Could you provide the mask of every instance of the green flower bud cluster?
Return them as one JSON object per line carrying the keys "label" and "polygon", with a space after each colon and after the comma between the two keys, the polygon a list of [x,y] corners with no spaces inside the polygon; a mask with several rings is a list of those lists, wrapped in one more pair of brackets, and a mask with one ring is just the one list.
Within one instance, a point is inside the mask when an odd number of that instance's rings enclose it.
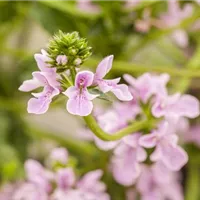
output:
{"label": "green flower bud cluster", "polygon": [[[60,73],[64,72],[64,71],[73,67],[78,67],[92,54],[91,49],[92,48],[88,46],[88,43],[86,39],[79,36],[78,32],[66,33],[62,33],[64,32],[60,31],[52,37],[54,38],[52,39],[51,39],[48,46],[47,51],[50,56],[50,58],[53,60],[49,63],[53,66],[57,68],[57,72]],[[57,57],[61,55],[65,55],[67,60],[67,62],[61,63],[57,62]]]}

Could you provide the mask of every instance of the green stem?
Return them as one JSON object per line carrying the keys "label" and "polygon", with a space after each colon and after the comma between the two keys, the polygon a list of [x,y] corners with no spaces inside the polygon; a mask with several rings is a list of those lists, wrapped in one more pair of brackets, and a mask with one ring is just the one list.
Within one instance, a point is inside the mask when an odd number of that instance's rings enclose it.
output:
{"label": "green stem", "polygon": [[72,79],[73,83],[75,83],[76,71],[74,66],[70,67],[70,72]]}
{"label": "green stem", "polygon": [[186,191],[185,200],[199,200],[199,194],[200,196],[199,190],[200,180],[199,165],[191,163],[190,161],[188,164],[188,171],[186,187]]}
{"label": "green stem", "polygon": [[[128,73],[133,74],[137,72],[139,73],[150,72],[167,73],[173,76],[177,76],[190,78],[195,77],[200,77],[200,70],[194,69],[187,69],[181,68],[181,69],[173,67],[169,67],[151,66],[144,66],[139,64],[123,62],[124,61],[116,61],[113,63],[113,67],[112,69],[113,71],[117,71],[119,73]],[[97,59],[92,59],[91,57],[91,59],[87,61],[85,65],[86,65],[92,68],[96,68],[98,61]]]}
{"label": "green stem", "polygon": [[84,119],[87,125],[93,132],[97,137],[105,141],[113,141],[118,140],[125,136],[135,132],[139,131],[148,125],[149,125],[150,121],[145,120],[141,121],[136,121],[132,124],[122,129],[111,135],[108,133],[103,131],[99,126],[95,119],[92,115],[87,115],[89,116],[84,117]]}

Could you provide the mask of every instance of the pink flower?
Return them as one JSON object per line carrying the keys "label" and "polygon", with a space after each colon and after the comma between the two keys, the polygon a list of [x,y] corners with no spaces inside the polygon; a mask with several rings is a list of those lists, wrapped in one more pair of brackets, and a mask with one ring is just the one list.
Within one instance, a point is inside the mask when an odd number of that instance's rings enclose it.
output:
{"label": "pink flower", "polygon": [[139,133],[135,133],[132,135],[130,135],[124,138],[122,143],[114,150],[114,156],[112,159],[112,169],[113,175],[116,181],[121,184],[125,186],[129,186],[134,184],[141,172],[140,165],[139,163],[145,160],[147,156],[145,150],[141,147],[139,146],[138,141],[141,135]]}
{"label": "pink flower", "polygon": [[32,93],[35,98],[31,98],[28,102],[28,106],[27,109],[28,113],[39,114],[44,114],[49,108],[50,104],[52,101],[53,97],[54,97],[60,93],[59,89],[54,88],[50,86],[46,86],[42,92],[38,93]]}
{"label": "pink flower", "polygon": [[54,177],[52,173],[44,169],[42,165],[38,162],[30,159],[26,161],[25,165],[25,169],[27,177],[27,180],[31,183],[35,184],[37,187],[46,192],[50,192],[52,188],[50,183],[51,181]]}
{"label": "pink flower", "polygon": [[[180,7],[178,1],[168,1],[168,12],[162,15],[161,15],[160,27],[161,28],[170,28],[178,25],[186,18],[192,15],[193,10],[193,6],[190,4],[185,4],[182,10]],[[182,29],[177,29],[172,33],[172,37],[177,44],[179,46],[183,48],[188,46],[188,36],[186,31]]]}
{"label": "pink flower", "polygon": [[53,68],[51,68],[51,64],[47,63],[53,60],[49,57],[49,56],[47,52],[43,49],[41,51],[42,54],[35,54],[34,57],[37,63],[38,67],[40,70],[40,71],[45,72],[52,72],[56,70]]}
{"label": "pink flower", "polygon": [[89,172],[80,179],[77,184],[77,189],[83,193],[93,196],[93,199],[98,200],[108,200],[110,199],[108,194],[105,193],[106,187],[106,185],[102,182],[100,180],[101,176],[102,178],[103,172],[100,170],[97,170]]}
{"label": "pink flower", "polygon": [[75,86],[72,86],[68,88],[65,92],[63,92],[65,95],[69,97],[69,99],[67,103],[67,109],[70,113],[75,115],[86,116],[90,114],[92,112],[93,106],[92,100],[98,96],[99,95],[93,95],[88,92],[87,87],[92,85],[94,75],[92,72],[88,71],[83,71],[78,73],[77,73],[75,81]]}
{"label": "pink flower", "polygon": [[98,13],[100,12],[100,8],[96,5],[95,6],[92,2],[92,0],[77,0],[77,6],[80,10],[85,11],[91,13]]}
{"label": "pink flower", "polygon": [[155,131],[150,134],[142,136],[139,141],[140,145],[146,148],[151,148],[155,147],[155,149],[153,153],[152,153],[150,157],[151,161],[162,161],[165,165],[165,166],[171,170],[176,171],[180,170],[187,162],[188,160],[188,156],[186,152],[179,146],[177,145],[178,139],[177,135],[171,132],[169,124],[166,122],[160,126],[158,130]]}
{"label": "pink flower", "polygon": [[[98,122],[101,128],[105,131],[111,134],[116,132],[118,130],[122,128],[126,125],[127,122],[123,121],[125,120],[120,120],[119,116],[117,114],[114,110],[111,110],[103,114],[98,116],[97,119]],[[94,137],[94,141],[98,148],[105,151],[110,150],[117,146],[120,141],[104,141],[95,136]]]}
{"label": "pink flower", "polygon": [[34,72],[32,73],[33,77],[33,79],[24,81],[22,85],[19,88],[20,91],[28,92],[38,88],[40,87],[44,87],[43,91],[39,93],[33,93],[31,94],[35,97],[29,100],[27,109],[29,113],[39,114],[43,114],[44,113],[48,110],[49,106],[52,101],[53,97],[54,97],[60,93],[60,85],[57,79],[56,69],[52,68],[50,68],[50,64],[46,63],[50,59],[47,54],[44,50],[42,50],[42,54],[35,54],[35,58],[37,62],[38,66],[41,71]]}
{"label": "pink flower", "polygon": [[135,27],[137,31],[144,33],[148,32],[150,29],[152,25],[151,18],[151,10],[147,9],[144,9],[143,14],[142,19],[137,19],[135,23]]}
{"label": "pink flower", "polygon": [[75,183],[75,175],[72,168],[62,168],[64,169],[59,169],[56,175],[56,179],[58,187],[64,191],[66,191],[72,187]]}
{"label": "pink flower", "polygon": [[14,194],[12,200],[23,200],[21,199],[28,200],[47,200],[49,199],[47,193],[46,193],[39,187],[34,184],[30,183],[24,183]]}
{"label": "pink flower", "polygon": [[178,174],[175,173],[170,171],[161,163],[156,163],[150,167],[144,165],[140,176],[138,179],[136,186],[137,190],[140,192],[141,196],[141,200],[156,200],[154,199],[163,200],[167,199],[174,200],[183,200],[183,193],[181,189],[181,186]]}
{"label": "pink flower", "polygon": [[195,118],[200,115],[199,100],[194,97],[190,95],[182,95],[182,96],[178,93],[170,96],[165,96],[158,98],[152,108],[152,114],[156,117],[158,118],[164,116],[168,119],[173,121],[175,122],[181,117]]}
{"label": "pink flower", "polygon": [[62,147],[53,149],[49,156],[49,159],[51,163],[57,163],[57,162],[61,164],[66,165],[68,161],[68,151],[64,148],[60,148]]}
{"label": "pink flower", "polygon": [[124,79],[132,86],[131,90],[134,95],[135,95],[137,99],[142,101],[143,103],[147,103],[147,102],[152,95],[158,96],[162,95],[166,95],[167,93],[166,85],[169,80],[169,75],[167,74],[162,74],[158,76],[149,74],[150,73],[145,73],[138,78],[136,79],[128,74],[124,75]]}
{"label": "pink flower", "polygon": [[112,66],[113,59],[113,55],[110,55],[103,59],[99,64],[96,70],[96,72],[94,78],[93,85],[98,86],[100,90],[104,93],[106,93],[110,91],[120,100],[123,101],[129,101],[133,98],[130,92],[129,91],[128,86],[124,84],[118,84],[120,80],[120,78],[118,78],[110,80],[103,79],[105,75],[109,72]]}

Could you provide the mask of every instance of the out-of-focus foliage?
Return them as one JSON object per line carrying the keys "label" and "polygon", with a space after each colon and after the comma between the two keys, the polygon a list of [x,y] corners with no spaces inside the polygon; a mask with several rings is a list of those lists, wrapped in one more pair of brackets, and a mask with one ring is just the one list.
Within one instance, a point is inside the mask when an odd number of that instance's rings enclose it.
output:
{"label": "out-of-focus foliage", "polygon": [[[145,10],[149,10],[152,18],[158,19],[162,13],[167,11],[167,1],[150,1],[144,1],[134,6],[127,6],[127,2],[123,1],[97,1],[93,2],[93,6],[98,6],[98,11],[82,9],[77,6],[77,2],[73,1],[54,1],[0,2],[0,179],[1,183],[18,178],[23,176],[23,162],[29,155],[29,148],[36,140],[36,144],[41,138],[47,138],[67,147],[80,159],[80,165],[84,165],[84,162],[93,163],[104,168],[109,153],[102,153],[94,147],[86,144],[78,145],[85,150],[81,151],[76,149],[76,145],[66,137],[60,137],[57,133],[51,134],[41,131],[39,126],[33,130],[31,125],[26,118],[26,96],[18,92],[18,88],[20,84],[37,67],[32,54],[40,51],[41,46],[37,40],[42,34],[50,38],[52,34],[60,30],[67,32],[78,31],[82,37],[88,38],[89,46],[93,46],[93,63],[97,63],[97,59],[110,54],[114,54],[117,68],[117,62],[121,61],[131,65],[133,62],[135,69],[144,66],[149,70],[156,69],[160,72],[165,72],[165,67],[168,69],[200,69],[200,42],[199,29],[193,27],[200,21],[200,7],[196,1],[183,1],[179,3],[183,6],[187,3],[193,5],[193,13],[176,27],[159,29],[154,26],[146,33],[139,32],[136,27],[136,21],[142,18]],[[199,90],[200,80],[183,77],[176,78],[176,75],[172,82],[177,83],[177,89],[181,91],[188,90],[196,96],[200,96]],[[105,181],[107,179],[109,192],[113,195],[113,200],[120,200],[124,199],[124,188],[116,183],[114,183],[110,175],[105,175]],[[171,37],[171,34],[176,28],[180,28],[186,31],[189,38],[189,42],[187,46],[183,48],[179,47]],[[92,152],[96,152],[95,156],[89,161],[87,156]],[[122,72],[117,70],[113,70],[112,77]],[[133,76],[144,71],[132,70]],[[191,147],[189,153],[196,153]],[[42,160],[43,154],[36,156]],[[116,190],[120,192],[116,196],[115,192]],[[90,63],[88,61],[88,67],[92,67]],[[85,157],[80,154],[84,152]],[[83,171],[90,170],[82,168]]]}

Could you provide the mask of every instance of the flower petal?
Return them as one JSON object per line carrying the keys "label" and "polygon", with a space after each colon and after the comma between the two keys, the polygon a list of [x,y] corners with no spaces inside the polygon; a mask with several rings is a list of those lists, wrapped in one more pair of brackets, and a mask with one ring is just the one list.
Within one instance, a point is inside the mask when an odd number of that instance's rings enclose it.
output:
{"label": "flower petal", "polygon": [[152,134],[145,135],[140,137],[139,142],[140,145],[146,148],[152,148],[156,146],[157,142],[157,134],[155,133],[150,133]]}
{"label": "flower petal", "polygon": [[56,79],[56,73],[52,72],[53,73],[47,72],[33,72],[32,75],[33,73],[33,77],[43,84],[44,86],[46,85],[50,85],[52,87],[57,88],[61,85],[60,84]]}
{"label": "flower petal", "polygon": [[78,72],[75,79],[75,86],[78,88],[85,88],[91,85],[92,85],[94,77],[94,74],[92,72],[88,71],[80,71],[82,72]]}
{"label": "flower petal", "polygon": [[47,112],[48,109],[51,102],[51,99],[42,97],[38,97],[40,98],[32,98],[28,101],[28,105],[27,109],[28,113],[39,114],[45,114],[43,113]]}
{"label": "flower petal", "polygon": [[40,83],[36,78],[32,78],[34,79],[24,81],[20,87],[19,88],[20,91],[27,92],[31,91],[43,85],[42,83],[41,85],[41,81]]}
{"label": "flower petal", "polygon": [[147,156],[147,154],[145,150],[143,150],[145,149],[141,147],[137,147],[136,152],[136,158],[138,162],[142,162],[146,160]]}
{"label": "flower petal", "polygon": [[133,98],[129,90],[127,85],[123,84],[119,84],[111,90],[118,99],[122,101],[129,101],[133,99]]}
{"label": "flower petal", "polygon": [[97,84],[100,90],[104,93],[108,92],[114,88],[120,80],[120,78],[115,78],[117,79],[108,80],[104,80],[102,79],[97,81]]}
{"label": "flower petal", "polygon": [[59,169],[57,173],[57,181],[58,187],[64,190],[70,189],[70,187],[74,185],[75,181],[75,175],[72,169],[73,168],[62,168],[64,169]]}
{"label": "flower petal", "polygon": [[83,90],[81,94],[79,94],[73,98],[70,98],[67,103],[67,109],[69,113],[76,115],[85,116],[89,115],[92,111],[93,107],[93,103],[87,98],[88,93],[87,91],[83,92]]}
{"label": "flower petal", "polygon": [[177,112],[181,115],[180,116],[190,117],[188,118],[194,118],[198,116],[199,116],[200,112],[199,102],[198,99],[190,95],[185,95],[181,96],[179,101],[177,103],[175,107],[175,112]]}
{"label": "flower petal", "polygon": [[166,144],[161,146],[162,158],[163,163],[171,170],[175,171],[179,171],[187,162],[188,160],[188,156],[187,154],[181,147],[169,144]]}
{"label": "flower petal", "polygon": [[79,89],[77,87],[73,86],[69,87],[65,92],[62,93],[65,95],[69,98],[74,98],[78,95],[79,91]]}
{"label": "flower petal", "polygon": [[43,49],[41,50],[42,54],[35,54],[34,57],[37,63],[38,67],[41,71],[51,72],[52,70],[51,65],[46,62],[50,61],[52,60],[48,57],[48,53]]}
{"label": "flower petal", "polygon": [[77,185],[78,189],[81,189],[82,191],[89,192],[96,194],[99,194],[105,191],[106,189],[106,185],[102,182],[100,180],[103,174],[103,171],[101,170],[93,170],[95,171],[91,171],[84,175],[78,183]]}
{"label": "flower petal", "polygon": [[128,82],[131,86],[135,87],[137,80],[132,76],[128,74],[125,74],[123,77],[127,83]]}
{"label": "flower petal", "polygon": [[112,67],[112,64],[114,56],[112,55],[105,57],[99,64],[96,70],[95,79],[95,80],[97,79],[101,79],[109,72]]}
{"label": "flower petal", "polygon": [[133,158],[128,155],[124,155],[124,158],[115,157],[113,160],[113,169],[112,167],[113,175],[114,177],[117,182],[125,186],[130,186],[134,184],[141,171],[140,172],[140,167],[136,160],[130,159]]}
{"label": "flower petal", "polygon": [[112,149],[116,147],[119,142],[117,141],[104,141],[95,136],[94,135],[94,140],[97,147],[102,150],[107,151]]}

